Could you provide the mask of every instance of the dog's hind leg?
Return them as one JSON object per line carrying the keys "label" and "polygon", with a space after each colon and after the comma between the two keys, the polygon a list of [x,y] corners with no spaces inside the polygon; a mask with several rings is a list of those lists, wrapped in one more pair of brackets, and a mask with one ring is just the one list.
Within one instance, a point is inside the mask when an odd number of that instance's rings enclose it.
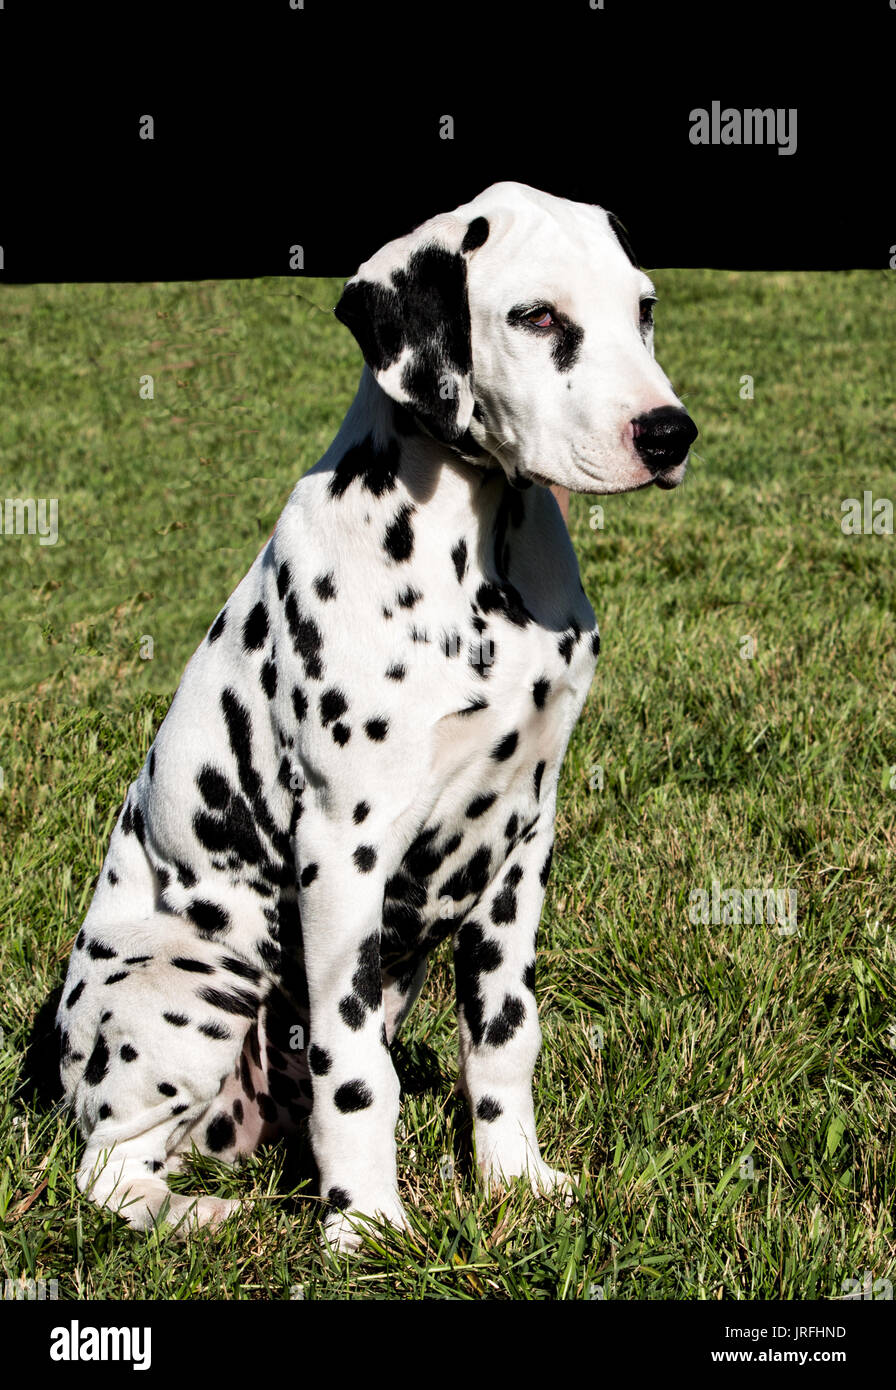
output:
{"label": "dog's hind leg", "polygon": [[[235,1203],[209,1196],[187,1197],[171,1193],[164,1178],[177,1167],[179,1153],[192,1144],[230,1163],[256,1146],[258,1130],[231,1089],[244,1074],[255,1098],[263,1089],[242,1055],[249,1031],[257,1054],[256,1022],[268,987],[260,972],[219,943],[204,939],[174,914],[158,913],[137,923],[116,927],[114,951],[95,932],[89,917],[74,953],[59,1013],[63,1086],[88,1145],[78,1172],[78,1187],[97,1202],[119,1212],[135,1229],[146,1229],[167,1211],[168,1221],[216,1225],[235,1209]],[[228,1109],[216,1102],[224,1095]]]}

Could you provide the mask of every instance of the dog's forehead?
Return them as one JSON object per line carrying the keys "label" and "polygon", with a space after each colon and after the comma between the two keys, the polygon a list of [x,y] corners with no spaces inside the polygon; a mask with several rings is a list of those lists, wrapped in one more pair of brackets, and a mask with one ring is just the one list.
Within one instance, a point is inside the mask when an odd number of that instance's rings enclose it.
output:
{"label": "dog's forehead", "polygon": [[545,242],[552,238],[559,243],[587,244],[597,249],[615,248],[618,243],[608,214],[599,206],[568,200],[521,184],[505,182],[491,186],[469,203],[456,209],[454,216],[465,220],[483,217],[489,222],[489,235],[484,245],[530,241]]}
{"label": "dog's forehead", "polygon": [[622,258],[633,259],[621,245],[610,214],[597,205],[573,202],[512,181],[490,186],[470,202],[429,219],[409,233],[384,245],[360,266],[353,279],[378,283],[391,288],[427,247],[437,247],[460,255],[469,250],[476,252],[471,265],[487,266],[490,274],[504,266],[540,269],[543,275],[554,268],[561,279],[573,264],[614,265]]}
{"label": "dog's forehead", "polygon": [[626,297],[633,288],[651,292],[649,278],[638,268],[620,223],[600,206],[574,202],[516,184],[498,184],[455,212],[460,219],[486,219],[490,233],[469,263],[468,274],[480,304],[510,293],[524,300],[527,294],[552,299],[560,306],[571,307],[584,295],[587,301],[595,290],[616,289]]}

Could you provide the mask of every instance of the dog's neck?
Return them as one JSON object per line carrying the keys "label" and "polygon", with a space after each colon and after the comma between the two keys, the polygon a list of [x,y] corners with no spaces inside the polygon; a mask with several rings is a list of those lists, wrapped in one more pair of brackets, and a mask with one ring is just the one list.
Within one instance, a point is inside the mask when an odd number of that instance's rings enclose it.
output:
{"label": "dog's neck", "polygon": [[350,450],[367,442],[388,464],[389,475],[394,472],[395,484],[417,508],[425,505],[438,494],[439,524],[449,536],[454,530],[469,537],[471,552],[475,545],[483,556],[492,554],[495,538],[505,525],[508,512],[518,519],[523,511],[526,493],[512,486],[498,462],[484,451],[478,463],[462,456],[458,450],[435,438],[412,413],[388,396],[365,365],[356,395],[326,457],[326,464],[336,470]]}

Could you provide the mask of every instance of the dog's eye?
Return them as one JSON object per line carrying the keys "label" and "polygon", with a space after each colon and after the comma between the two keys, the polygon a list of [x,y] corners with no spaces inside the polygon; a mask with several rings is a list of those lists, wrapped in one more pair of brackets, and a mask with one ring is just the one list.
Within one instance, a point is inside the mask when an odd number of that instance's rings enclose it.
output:
{"label": "dog's eye", "polygon": [[555,321],[552,312],[544,306],[540,306],[525,316],[525,321],[535,327],[540,328],[549,328],[553,326]]}
{"label": "dog's eye", "polygon": [[653,298],[647,298],[640,301],[640,325],[642,329],[646,329],[653,325],[653,311],[656,300]]}

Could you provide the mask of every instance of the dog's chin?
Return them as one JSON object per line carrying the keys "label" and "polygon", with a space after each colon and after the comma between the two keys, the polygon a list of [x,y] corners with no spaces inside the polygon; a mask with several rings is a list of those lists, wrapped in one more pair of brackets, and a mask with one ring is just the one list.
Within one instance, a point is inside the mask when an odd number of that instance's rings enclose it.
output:
{"label": "dog's chin", "polygon": [[549,477],[528,469],[519,471],[517,476],[544,487],[563,487],[574,493],[597,495],[609,495],[639,491],[655,486],[663,490],[672,490],[682,482],[685,474],[686,461],[658,472],[653,472],[640,463],[635,467],[627,466],[607,476],[593,475],[580,466],[574,466],[565,477]]}
{"label": "dog's chin", "polygon": [[659,472],[653,478],[654,485],[662,490],[671,490],[679,486],[685,477],[687,459],[682,463],[677,465],[670,469]]}

